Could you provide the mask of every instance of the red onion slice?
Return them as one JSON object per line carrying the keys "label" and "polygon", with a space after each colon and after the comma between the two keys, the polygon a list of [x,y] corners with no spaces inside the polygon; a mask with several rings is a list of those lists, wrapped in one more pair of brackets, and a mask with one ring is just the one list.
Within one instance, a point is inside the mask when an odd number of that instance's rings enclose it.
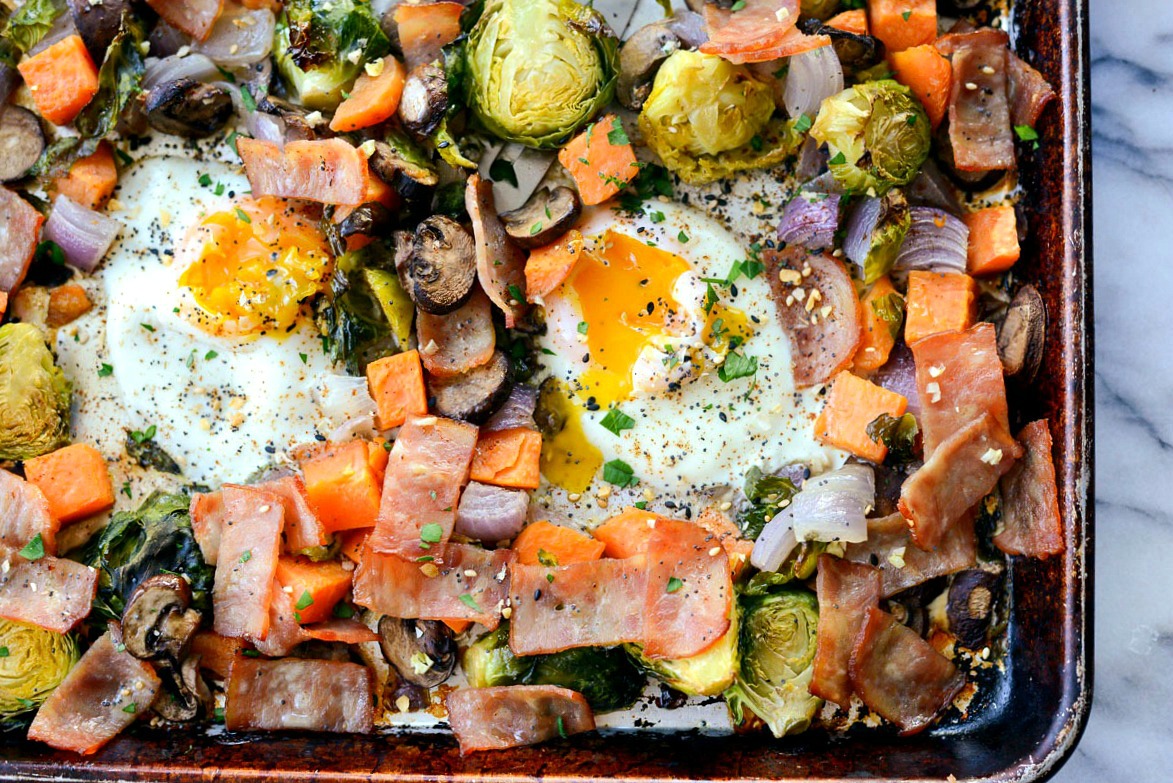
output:
{"label": "red onion slice", "polygon": [[926,206],[940,208],[957,215],[961,214],[961,208],[957,197],[956,190],[931,158],[925,161],[920,171],[905,191],[910,204],[914,206]]}
{"label": "red onion slice", "polygon": [[871,247],[872,236],[877,227],[883,212],[881,199],[874,197],[864,197],[851,213],[846,226],[846,235],[843,245],[844,252],[847,257],[862,268],[866,260]]}
{"label": "red onion slice", "polygon": [[837,470],[809,478],[787,507],[778,512],[765,526],[752,551],[750,560],[753,565],[763,571],[776,571],[800,541],[840,541],[852,543],[867,541],[866,514],[875,504],[875,476],[872,467],[851,463]]}
{"label": "red onion slice", "polygon": [[838,228],[840,196],[835,194],[806,193],[801,191],[785,206],[778,228],[778,238],[787,244],[797,244],[812,250],[818,250],[832,246],[835,232]]}
{"label": "red onion slice", "polygon": [[824,148],[812,136],[807,136],[799,153],[799,157],[795,170],[795,176],[804,181],[813,179],[825,169],[828,157]]}
{"label": "red onion slice", "polygon": [[119,221],[83,206],[62,195],[57,198],[43,229],[42,240],[53,241],[61,248],[68,263],[88,273],[95,269],[107,253],[123,226]]}
{"label": "red onion slice", "polygon": [[147,91],[157,86],[185,78],[198,82],[209,83],[222,76],[212,60],[201,54],[189,54],[185,56],[171,55],[160,59],[148,58],[144,64],[143,89]]}
{"label": "red onion slice", "polygon": [[330,375],[320,376],[312,390],[323,419],[318,429],[327,433],[328,441],[341,442],[363,436],[375,435],[374,419],[377,412],[377,406],[370,394],[366,378],[347,375]]}
{"label": "red onion slice", "polygon": [[473,481],[468,484],[461,496],[457,510],[454,532],[474,540],[489,543],[495,543],[514,538],[526,523],[529,501],[528,493],[523,490],[510,490]]}
{"label": "red onion slice", "polygon": [[254,138],[273,143],[283,149],[286,136],[286,126],[284,121],[281,117],[258,110],[258,111],[245,112],[245,122],[250,135]]}
{"label": "red onion slice", "polygon": [[901,342],[892,349],[888,360],[875,374],[872,379],[874,383],[903,396],[907,399],[907,412],[919,417],[921,411],[921,407],[915,373],[915,364],[912,352]]}
{"label": "red onion slice", "polygon": [[522,427],[532,429],[536,428],[533,416],[536,407],[538,392],[536,388],[522,383],[514,384],[509,396],[500,408],[481,429],[487,431],[495,431]]}
{"label": "red onion slice", "polygon": [[804,114],[812,119],[816,116],[824,99],[837,94],[844,89],[844,75],[840,61],[832,46],[822,46],[790,57],[783,97],[785,108],[792,119]]}
{"label": "red onion slice", "polygon": [[261,61],[271,53],[276,18],[271,10],[263,9],[251,10],[235,3],[225,3],[223,10],[205,41],[193,43],[192,51],[208,56],[217,64],[227,68],[241,67]]}
{"label": "red onion slice", "polygon": [[965,273],[967,266],[968,227],[962,220],[943,210],[930,207],[910,207],[911,224],[895,261],[894,268],[905,271],[918,270]]}

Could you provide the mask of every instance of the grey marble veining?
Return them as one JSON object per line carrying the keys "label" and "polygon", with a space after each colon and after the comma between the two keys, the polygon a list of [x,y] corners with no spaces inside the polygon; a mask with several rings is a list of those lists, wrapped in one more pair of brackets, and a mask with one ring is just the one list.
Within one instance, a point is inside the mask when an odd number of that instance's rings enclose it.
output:
{"label": "grey marble veining", "polygon": [[1091,0],[1091,49],[1092,63],[1096,386],[1096,430],[1095,697],[1088,729],[1072,758],[1054,779],[1062,783],[1173,780],[1173,551],[1173,358],[1167,350],[1173,339],[1173,3],[1166,0]]}

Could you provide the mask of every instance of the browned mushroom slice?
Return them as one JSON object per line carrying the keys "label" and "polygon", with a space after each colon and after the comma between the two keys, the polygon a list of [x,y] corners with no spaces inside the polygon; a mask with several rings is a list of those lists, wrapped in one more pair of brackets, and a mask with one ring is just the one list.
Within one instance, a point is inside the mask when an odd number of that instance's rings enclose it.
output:
{"label": "browned mushroom slice", "polygon": [[623,44],[619,54],[619,71],[616,88],[616,97],[623,106],[634,111],[640,110],[651,91],[655,76],[663,62],[672,54],[683,47],[680,37],[666,24],[666,20],[661,20],[645,26],[629,37]]}
{"label": "browned mushroom slice", "polygon": [[388,208],[377,202],[367,202],[353,209],[338,225],[338,234],[343,239],[353,236],[377,237],[381,235],[395,223],[395,216]]}
{"label": "browned mushroom slice", "polygon": [[438,127],[448,108],[449,104],[447,77],[442,67],[431,63],[418,66],[411,71],[406,78],[397,113],[407,130],[425,137]]}
{"label": "browned mushroom slice", "polygon": [[1011,302],[1004,318],[997,330],[997,346],[1005,374],[1028,383],[1032,381],[1040,366],[1045,345],[1046,312],[1044,300],[1034,286],[1026,285],[1020,289]]}
{"label": "browned mushroom slice", "polygon": [[512,328],[524,315],[526,310],[525,291],[525,271],[526,253],[511,240],[495,210],[491,182],[483,179],[476,173],[468,179],[465,192],[465,206],[471,220],[476,244],[476,259],[478,279],[491,300],[504,312],[507,327]]}
{"label": "browned mushroom slice", "polygon": [[145,94],[145,110],[148,123],[157,131],[190,138],[204,137],[216,132],[226,124],[233,112],[232,98],[225,89],[185,78],[180,78],[153,88]]}
{"label": "browned mushroom slice", "polygon": [[460,224],[445,216],[434,216],[426,219],[417,227],[412,244],[409,273],[412,284],[408,291],[419,309],[427,313],[441,315],[451,313],[465,304],[472,295],[476,282],[476,256],[473,238]]}
{"label": "browned mushroom slice", "polygon": [[378,622],[381,649],[388,662],[405,681],[424,687],[434,687],[447,680],[454,670],[457,660],[457,646],[452,632],[443,622],[428,620],[402,619],[384,616]]}
{"label": "browned mushroom slice", "polygon": [[981,649],[988,642],[988,634],[1001,588],[1002,574],[981,569],[969,569],[955,575],[948,591],[946,613],[949,624],[949,629],[963,646],[977,650]]}
{"label": "browned mushroom slice", "polygon": [[7,182],[22,178],[37,161],[45,147],[45,140],[39,120],[31,111],[11,105],[0,110],[0,182]]}
{"label": "browned mushroom slice", "polygon": [[100,62],[120,30],[124,13],[130,12],[128,0],[104,0],[100,2],[89,0],[67,0],[73,21],[89,52],[96,61]]}
{"label": "browned mushroom slice", "polygon": [[420,311],[417,318],[417,333],[421,359],[425,369],[432,375],[441,378],[454,377],[487,363],[493,355],[496,337],[492,320],[491,305],[483,292],[476,290],[466,304],[453,312],[445,315],[437,315]]}
{"label": "browned mushroom slice", "polygon": [[547,187],[540,188],[521,207],[501,214],[500,219],[507,235],[523,248],[538,248],[553,242],[574,226],[582,212],[582,203],[576,191],[570,187],[558,186],[552,190]]}
{"label": "browned mushroom slice", "polygon": [[[374,149],[368,161],[371,171],[407,201],[419,201],[429,198],[439,181],[437,172],[425,158],[413,156],[408,148],[400,149],[385,141],[375,141]],[[401,140],[405,147],[407,140]]]}
{"label": "browned mushroom slice", "polygon": [[178,663],[190,639],[200,625],[201,613],[190,606],[192,595],[186,580],[176,574],[162,573],[145,579],[131,595],[122,616],[123,643],[130,654],[144,660],[167,660]]}
{"label": "browned mushroom slice", "polygon": [[477,424],[487,421],[508,397],[512,384],[509,362],[502,352],[495,351],[489,362],[462,375],[445,378],[428,376],[428,388],[432,410],[440,415]]}

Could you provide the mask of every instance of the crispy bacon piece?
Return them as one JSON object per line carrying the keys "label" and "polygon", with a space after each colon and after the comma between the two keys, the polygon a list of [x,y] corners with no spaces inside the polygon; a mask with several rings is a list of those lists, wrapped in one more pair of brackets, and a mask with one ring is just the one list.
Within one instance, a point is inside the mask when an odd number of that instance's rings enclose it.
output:
{"label": "crispy bacon piece", "polygon": [[641,642],[644,638],[648,578],[647,557],[640,555],[623,559],[605,559],[571,564],[559,567],[530,566],[514,563],[510,570],[511,619],[510,632],[510,648],[518,655],[530,655],[586,646],[611,646],[627,642]]}
{"label": "crispy bacon piece", "polygon": [[379,635],[358,620],[337,617],[303,627],[310,638],[328,642],[339,642],[347,644],[357,644],[379,641]]}
{"label": "crispy bacon piece", "polygon": [[1052,438],[1046,420],[1039,420],[1026,425],[1018,435],[1025,454],[1002,479],[1002,532],[994,537],[993,543],[1006,554],[1043,558],[1062,553],[1065,548],[1052,453]]}
{"label": "crispy bacon piece", "polygon": [[27,623],[59,633],[68,632],[89,614],[92,600],[96,594],[99,574],[96,569],[68,559],[46,556],[34,561],[26,561],[15,551],[0,547],[0,618]]}
{"label": "crispy bacon piece", "polygon": [[189,510],[194,535],[200,547],[205,563],[212,566],[217,566],[222,531],[227,518],[227,511],[221,490],[207,493],[193,493]]}
{"label": "crispy bacon piece", "polygon": [[148,5],[164,20],[172,26],[202,41],[206,39],[223,9],[224,0],[147,0]]}
{"label": "crispy bacon piece", "polygon": [[898,726],[904,735],[913,734],[927,727],[937,713],[948,705],[965,684],[965,677],[954,665],[911,629],[901,624],[891,615],[876,608],[870,608],[855,642],[850,664],[851,681],[855,691],[869,708]]}
{"label": "crispy bacon piece", "polygon": [[272,657],[282,657],[287,655],[299,644],[311,638],[309,634],[303,630],[295,614],[296,610],[293,598],[283,590],[281,584],[274,579],[271,591],[268,630],[264,638],[251,640],[258,651],[264,655]]}
{"label": "crispy bacon piece", "polygon": [[644,654],[651,659],[683,659],[699,654],[719,640],[728,629],[733,589],[727,556],[718,539],[696,524],[674,520],[664,520],[657,523],[649,542],[643,628]]}
{"label": "crispy bacon piece", "polygon": [[995,327],[984,321],[963,332],[945,332],[921,339],[911,346],[916,366],[917,391],[922,410],[918,418],[923,438],[924,456],[929,459],[940,443],[984,413],[989,413],[1003,429],[1009,430],[1009,418],[1002,364],[998,356]]}
{"label": "crispy bacon piece", "polygon": [[881,595],[881,573],[870,566],[853,563],[828,555],[820,555],[816,582],[819,607],[819,618],[816,636],[817,644],[809,690],[814,695],[836,703],[845,708],[849,706],[852,693],[849,671],[849,665],[856,638],[865,621],[867,610],[877,606]]}
{"label": "crispy bacon piece", "polygon": [[369,173],[366,159],[356,147],[339,138],[306,141],[302,140],[288,142],[283,149],[272,143],[241,136],[237,140],[237,148],[245,167],[254,198],[265,196],[302,199],[333,205],[356,206],[362,203],[367,189]]}
{"label": "crispy bacon piece", "polygon": [[200,668],[213,673],[225,681],[230,675],[232,665],[244,647],[244,643],[241,639],[227,637],[208,631],[199,631],[193,636],[190,648],[189,655],[198,655]]}
{"label": "crispy bacon piece", "polygon": [[738,64],[772,62],[782,58],[789,57],[826,46],[832,45],[832,39],[827,35],[820,34],[814,35],[808,35],[795,27],[789,29],[783,37],[773,46],[763,49],[750,52],[721,54],[721,56],[733,63]]}
{"label": "crispy bacon piece", "polygon": [[420,348],[420,359],[428,373],[439,378],[454,377],[486,364],[493,357],[496,336],[492,320],[491,304],[483,291],[476,290],[466,304],[449,314],[438,315],[417,311],[417,335]]}
{"label": "crispy bacon piece", "polygon": [[284,509],[283,550],[290,554],[297,554],[307,549],[329,545],[330,536],[309,505],[302,479],[295,476],[287,476],[254,485],[256,489],[267,491],[272,493],[280,498]]}
{"label": "crispy bacon piece", "polygon": [[284,516],[284,510],[280,497],[254,488],[230,485],[223,489],[226,517],[219,547],[213,594],[214,629],[220,635],[264,640],[269,632],[269,613]]}
{"label": "crispy bacon piece", "polygon": [[39,488],[10,472],[0,469],[0,548],[21,549],[39,534],[47,554],[56,554],[56,534],[59,524],[52,518],[47,499]]}
{"label": "crispy bacon piece", "polygon": [[556,738],[594,730],[595,723],[589,706],[583,694],[564,688],[547,685],[518,685],[480,688],[466,688],[450,692],[445,700],[451,726],[458,740],[462,754],[473,751],[496,750],[535,744]]}
{"label": "crispy bacon piece", "polygon": [[107,632],[92,644],[80,660],[39,709],[28,731],[28,738],[43,742],[55,748],[86,754],[94,753],[135,721],[139,715],[148,711],[159,689],[160,681],[149,664],[135,658],[125,651],[119,651],[111,634]]}
{"label": "crispy bacon piece", "polygon": [[0,292],[10,294],[16,290],[24,279],[38,243],[44,216],[28,202],[6,187],[0,187]]}
{"label": "crispy bacon piece", "polygon": [[1009,83],[1011,107],[1011,122],[1016,126],[1026,125],[1032,127],[1036,125],[1041,114],[1048,103],[1057,98],[1057,94],[1046,79],[1035,69],[1012,52],[1009,55]]}
{"label": "crispy bacon piece", "polygon": [[449,544],[421,557],[435,559],[424,562],[376,552],[367,547],[355,572],[354,585],[354,602],[376,612],[399,618],[442,620],[466,620],[483,624],[491,630],[499,624],[504,601],[508,595],[508,568],[514,557],[513,551],[504,549],[489,551],[467,545]]}
{"label": "crispy bacon piece", "polygon": [[342,733],[369,733],[373,728],[374,708],[372,671],[364,665],[327,660],[290,658],[269,660],[240,657],[233,663],[226,693],[225,724],[229,730],[303,730]]}
{"label": "crispy bacon piece", "polygon": [[476,248],[478,280],[492,302],[503,311],[507,328],[511,328],[525,315],[527,308],[525,297],[526,293],[525,267],[527,255],[507,234],[496,212],[491,183],[474,173],[467,182],[465,194],[465,206],[471,220]]}
{"label": "crispy bacon piece", "polygon": [[[850,276],[842,263],[831,256],[819,254],[811,255],[803,247],[791,246],[780,251],[766,250],[762,256],[780,320],[790,337],[797,386],[806,387],[824,383],[851,363],[860,340],[862,316],[860,303]],[[779,271],[801,272],[808,267],[813,271],[798,284],[809,293],[818,291],[819,305],[808,312],[804,302],[793,298],[794,286],[781,282]],[[832,309],[826,317],[821,316],[822,309],[828,306]]]}
{"label": "crispy bacon piece", "polygon": [[705,54],[750,56],[776,48],[799,21],[799,0],[748,0],[736,11],[722,7],[715,3],[706,3],[703,10],[709,40],[698,49]]}
{"label": "crispy bacon piece", "polygon": [[1003,31],[985,28],[972,32],[951,34],[942,38],[937,46],[944,55],[951,56],[953,78],[949,110],[949,135],[955,166],[958,170],[979,172],[1010,169],[1016,165],[1010,113],[1008,35]]}
{"label": "crispy bacon piece", "polygon": [[934,578],[966,569],[974,565],[977,553],[973,514],[969,513],[948,529],[937,548],[930,551],[922,550],[913,544],[907,522],[901,514],[897,513],[882,518],[868,520],[868,538],[866,542],[847,545],[845,558],[853,562],[873,565],[882,575],[882,597],[888,597]]}
{"label": "crispy bacon piece", "polygon": [[980,418],[966,426],[942,444],[924,464],[903,484],[898,506],[902,515],[910,522],[912,539],[916,546],[926,550],[937,548],[949,533],[977,503],[994,489],[1000,479],[1022,455],[1022,449],[990,414],[982,414]]}
{"label": "crispy bacon piece", "polygon": [[386,469],[380,509],[374,530],[367,542],[367,549],[379,553],[397,553],[411,560],[422,556],[442,554],[454,527],[460,491],[468,476],[478,434],[476,426],[436,416],[409,416],[399,432],[391,451]]}

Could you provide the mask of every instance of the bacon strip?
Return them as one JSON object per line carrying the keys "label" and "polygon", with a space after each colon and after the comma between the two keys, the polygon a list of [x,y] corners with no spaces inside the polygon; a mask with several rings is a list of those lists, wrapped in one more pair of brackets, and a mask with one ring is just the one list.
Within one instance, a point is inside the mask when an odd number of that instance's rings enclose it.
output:
{"label": "bacon strip", "polygon": [[965,676],[947,659],[940,654],[914,631],[902,625],[892,615],[872,607],[856,640],[850,663],[851,680],[856,692],[870,709],[899,726],[903,735],[913,734],[927,727],[937,713],[948,705],[965,684]]}
{"label": "bacon strip", "polygon": [[714,3],[706,3],[703,10],[709,40],[698,48],[703,54],[732,55],[750,55],[775,48],[796,25],[799,18],[799,0],[748,0],[737,10],[722,8]]}
{"label": "bacon strip", "polygon": [[213,593],[214,630],[221,635],[261,640],[267,637],[270,623],[269,614],[284,516],[283,504],[278,496],[254,488],[230,485],[222,489],[227,515],[221,537]]}
{"label": "bacon strip", "polygon": [[268,630],[264,638],[251,640],[258,651],[264,655],[272,657],[282,657],[287,655],[299,644],[312,638],[301,626],[297,619],[293,597],[284,591],[280,583],[274,580],[271,591]]}
{"label": "bacon strip", "polygon": [[374,718],[373,681],[371,670],[362,665],[328,660],[287,658],[279,660],[264,660],[241,657],[233,663],[227,687],[225,709],[225,726],[232,731],[259,730],[303,730],[342,733],[368,733],[372,731]]}
{"label": "bacon strip", "polygon": [[980,501],[995,488],[999,480],[1022,455],[1022,449],[990,415],[984,413],[980,418],[962,429],[938,448],[928,460],[903,484],[898,506],[902,515],[909,520],[913,542],[922,549],[933,549],[939,546],[949,532]]}
{"label": "bacon strip", "polygon": [[174,27],[201,41],[206,39],[223,9],[224,0],[147,0],[148,5],[164,20]]}
{"label": "bacon strip", "polygon": [[295,476],[287,476],[254,485],[256,489],[270,492],[280,498],[284,509],[283,550],[290,554],[298,554],[307,549],[329,545],[330,536],[309,505],[302,479]]}
{"label": "bacon strip", "polygon": [[819,608],[819,616],[816,637],[817,645],[809,691],[814,695],[848,708],[853,690],[850,681],[849,665],[856,638],[866,619],[867,609],[877,607],[881,592],[881,573],[874,568],[849,562],[829,555],[820,555],[816,583]]}
{"label": "bacon strip", "polygon": [[1009,418],[1002,364],[998,356],[995,329],[992,324],[982,322],[964,332],[946,332],[920,339],[911,348],[915,359],[917,390],[922,410],[919,417],[925,457],[929,458],[940,443],[984,413],[989,413],[1003,429],[1009,430]]}
{"label": "bacon strip", "polygon": [[1046,79],[1035,69],[1012,52],[1009,53],[1009,82],[1011,106],[1011,121],[1016,126],[1025,125],[1034,127],[1046,105],[1057,98],[1057,94]]}
{"label": "bacon strip", "polygon": [[366,159],[356,147],[339,138],[288,142],[283,149],[270,142],[239,136],[237,144],[254,197],[271,196],[302,199],[333,205],[356,206],[363,202],[369,175]]}
{"label": "bacon strip", "polygon": [[466,620],[479,623],[491,630],[497,627],[508,591],[506,578],[515,554],[510,550],[487,551],[473,546],[448,544],[440,554],[424,556],[435,560],[427,562],[409,561],[395,555],[380,554],[367,547],[355,572],[354,587],[354,602],[376,612],[398,618],[441,620]]}
{"label": "bacon strip", "polygon": [[159,689],[160,681],[150,665],[117,648],[111,634],[107,632],[93,643],[75,666],[39,709],[28,731],[29,739],[43,742],[55,748],[91,755],[133,723],[139,715],[148,711]]}
{"label": "bacon strip", "polygon": [[59,524],[52,518],[47,499],[39,488],[10,472],[0,469],[0,548],[21,549],[38,535],[41,535],[46,554],[56,554],[56,534]]}
{"label": "bacon strip", "polygon": [[943,54],[951,55],[953,79],[949,111],[949,136],[956,168],[963,171],[986,171],[1010,169],[1016,165],[1009,104],[1008,59],[1008,37],[1005,32],[991,29],[982,30],[946,36],[939,45]]}
{"label": "bacon strip", "polygon": [[29,203],[6,187],[0,187],[0,292],[13,293],[24,279],[36,249],[44,216]]}
{"label": "bacon strip", "polygon": [[421,362],[430,375],[440,378],[455,377],[487,363],[492,357],[496,346],[491,303],[483,291],[476,289],[468,302],[450,314],[436,315],[418,310],[416,324]]}
{"label": "bacon strip", "polygon": [[0,547],[0,618],[22,622],[59,633],[65,633],[71,630],[89,614],[97,590],[99,573],[96,569],[68,559],[46,556],[34,561],[27,561],[14,551]]}
{"label": "bacon strip", "polygon": [[465,194],[465,206],[471,220],[476,248],[478,280],[488,296],[504,313],[506,327],[511,328],[527,313],[525,267],[527,255],[506,233],[496,211],[491,183],[474,173],[467,182]]}
{"label": "bacon strip", "polygon": [[796,28],[789,29],[786,33],[775,45],[762,49],[749,52],[721,54],[723,58],[735,64],[772,62],[785,57],[789,57],[826,46],[832,45],[832,39],[827,35],[820,34],[814,35],[809,35]]}
{"label": "bacon strip", "polygon": [[332,619],[304,626],[304,630],[310,638],[328,642],[339,642],[347,644],[359,644],[369,642],[378,642],[379,635],[358,620],[342,618],[332,618]]}
{"label": "bacon strip", "polygon": [[367,548],[378,553],[397,553],[408,559],[441,554],[453,530],[460,491],[468,476],[478,434],[476,426],[436,416],[410,416],[401,428],[390,453],[385,475],[380,509],[374,530],[367,542]]}
{"label": "bacon strip", "polygon": [[1002,479],[1002,531],[994,537],[993,543],[1006,554],[1044,558],[1062,553],[1065,548],[1052,453],[1052,438],[1046,420],[1039,420],[1026,425],[1019,434],[1019,440],[1024,449],[1024,457],[1011,468]]}
{"label": "bacon strip", "polygon": [[899,512],[879,519],[868,519],[868,541],[861,543],[847,545],[845,558],[853,562],[872,565],[882,574],[882,597],[888,597],[934,578],[963,570],[975,565],[977,552],[973,513],[967,513],[960,521],[949,528],[936,549],[924,551],[913,544],[907,521]]}
{"label": "bacon strip", "polygon": [[589,706],[583,694],[564,688],[547,685],[520,685],[462,689],[451,692],[445,698],[450,723],[460,745],[461,753],[486,750],[497,750],[540,743],[551,739],[594,730],[595,723]]}
{"label": "bacon strip", "polygon": [[643,629],[644,653],[650,659],[681,659],[698,655],[718,641],[729,628],[733,588],[727,555],[716,537],[695,524],[673,520],[657,522],[649,543]]}
{"label": "bacon strip", "polygon": [[222,531],[227,519],[227,511],[221,491],[206,493],[193,493],[189,509],[194,536],[200,547],[205,563],[212,566],[217,566]]}

